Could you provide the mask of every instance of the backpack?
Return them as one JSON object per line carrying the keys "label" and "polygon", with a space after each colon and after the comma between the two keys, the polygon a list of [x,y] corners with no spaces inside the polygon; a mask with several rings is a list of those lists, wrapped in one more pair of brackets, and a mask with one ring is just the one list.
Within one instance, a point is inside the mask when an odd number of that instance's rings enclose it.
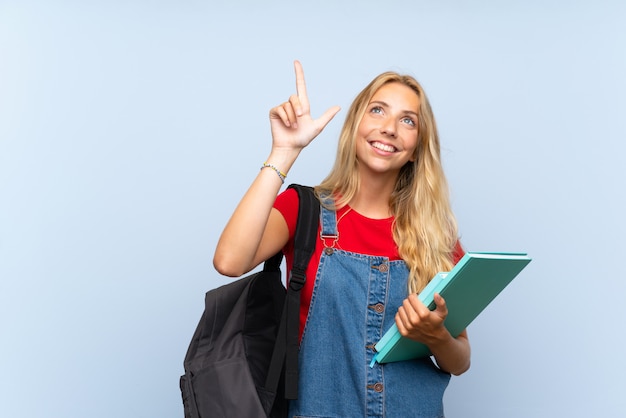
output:
{"label": "backpack", "polygon": [[280,266],[283,256],[281,251],[266,261],[261,271],[207,292],[205,296],[205,309],[194,333],[183,363],[185,373],[180,379],[185,418],[229,417],[286,417],[288,410],[288,399],[297,399],[300,291],[304,285],[306,268],[314,250],[319,220],[319,203],[310,187],[291,185],[299,194],[299,210],[294,242],[294,260],[287,290],[282,284]]}

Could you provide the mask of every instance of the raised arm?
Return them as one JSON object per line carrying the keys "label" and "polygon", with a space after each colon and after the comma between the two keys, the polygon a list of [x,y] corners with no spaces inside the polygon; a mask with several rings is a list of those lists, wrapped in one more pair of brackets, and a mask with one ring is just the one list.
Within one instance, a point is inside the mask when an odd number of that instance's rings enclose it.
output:
{"label": "raised arm", "polygon": [[227,224],[218,242],[213,261],[215,268],[222,274],[235,277],[246,273],[277,252],[286,244],[289,235],[286,223],[280,212],[272,207],[283,182],[279,172],[286,176],[300,153],[324,128],[340,109],[336,106],[332,107],[316,120],[311,117],[303,69],[299,62],[295,61],[294,65],[296,77],[296,94],[291,95],[289,100],[269,110],[272,139],[272,149],[265,163],[270,166],[261,170],[239,203]]}

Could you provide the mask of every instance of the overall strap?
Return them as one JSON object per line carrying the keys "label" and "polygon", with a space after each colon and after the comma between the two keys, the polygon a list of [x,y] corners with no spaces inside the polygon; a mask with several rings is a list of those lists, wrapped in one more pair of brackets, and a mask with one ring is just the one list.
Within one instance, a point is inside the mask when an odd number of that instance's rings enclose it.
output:
{"label": "overall strap", "polygon": [[298,393],[298,364],[300,292],[306,280],[306,269],[315,248],[320,210],[320,205],[311,187],[293,184],[288,187],[297,190],[299,201],[297,224],[294,239],[294,259],[287,287],[287,294],[275,346],[267,376],[265,388],[273,392],[277,389],[283,364],[285,364],[285,399],[297,399]]}
{"label": "overall strap", "polygon": [[334,203],[331,197],[327,195],[321,195],[322,202],[322,206],[320,214],[320,237],[325,248],[333,248],[339,239],[339,235],[337,227],[337,220],[336,211],[328,209],[324,206],[332,206]]}

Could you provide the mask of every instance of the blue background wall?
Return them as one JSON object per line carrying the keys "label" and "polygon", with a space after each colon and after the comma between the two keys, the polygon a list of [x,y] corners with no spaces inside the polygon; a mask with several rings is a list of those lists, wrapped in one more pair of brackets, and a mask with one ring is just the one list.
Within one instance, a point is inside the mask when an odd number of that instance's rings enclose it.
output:
{"label": "blue background wall", "polygon": [[474,354],[471,371],[452,380],[445,399],[448,417],[577,417],[626,415],[624,337],[626,279],[621,271],[624,254],[626,99],[626,7],[620,1],[363,1],[337,2],[165,0],[0,1],[0,417],[183,417],[178,385],[185,351],[202,310],[203,292],[228,281],[216,275],[210,262],[219,232],[270,149],[268,110],[294,92],[293,59],[303,61],[314,116],[336,103],[345,109],[301,156],[287,181],[314,185],[329,171],[345,110],[358,91],[378,73],[390,69],[414,74],[428,90],[441,131],[444,159],[464,245],[469,250],[527,251],[535,259],[469,329]]}

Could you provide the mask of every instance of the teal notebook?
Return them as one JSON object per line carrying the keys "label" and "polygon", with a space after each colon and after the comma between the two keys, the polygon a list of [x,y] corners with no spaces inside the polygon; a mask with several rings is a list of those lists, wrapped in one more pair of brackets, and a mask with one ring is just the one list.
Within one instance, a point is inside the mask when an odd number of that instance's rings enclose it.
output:
{"label": "teal notebook", "polygon": [[[422,291],[418,297],[431,310],[435,310],[434,294],[438,293],[445,299],[448,310],[448,315],[444,323],[449,332],[455,337],[459,335],[485,308],[520,272],[532,260],[524,253],[488,253],[468,252],[453,268],[450,272],[437,274]],[[375,362],[383,363],[407,360],[430,355],[430,351],[424,344],[402,337],[394,324],[383,336],[375,346],[377,352],[371,363],[371,367]]]}

